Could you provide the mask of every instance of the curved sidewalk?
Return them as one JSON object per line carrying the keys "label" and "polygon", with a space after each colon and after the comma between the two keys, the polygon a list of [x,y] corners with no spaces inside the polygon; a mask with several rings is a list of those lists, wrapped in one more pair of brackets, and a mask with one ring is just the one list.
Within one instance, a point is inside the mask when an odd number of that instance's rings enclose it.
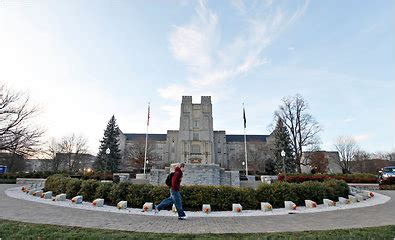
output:
{"label": "curved sidewalk", "polygon": [[0,219],[7,219],[25,222],[49,224],[107,229],[131,231],[144,232],[155,232],[198,233],[240,233],[263,232],[274,232],[318,230],[371,227],[375,226],[392,225],[395,223],[395,191],[378,191],[381,193],[391,197],[391,200],[384,204],[371,207],[306,214],[299,214],[276,216],[240,217],[235,218],[229,217],[225,218],[191,218],[185,221],[179,221],[176,217],[172,218],[167,217],[118,214],[60,207],[11,198],[5,194],[5,190],[16,186],[17,185],[0,185]]}

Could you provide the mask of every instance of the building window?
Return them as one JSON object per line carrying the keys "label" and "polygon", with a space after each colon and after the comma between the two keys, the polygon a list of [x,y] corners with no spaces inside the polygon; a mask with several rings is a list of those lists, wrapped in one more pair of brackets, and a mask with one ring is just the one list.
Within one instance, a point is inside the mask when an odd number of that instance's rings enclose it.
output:
{"label": "building window", "polygon": [[193,140],[199,140],[199,134],[197,133],[193,133]]}
{"label": "building window", "polygon": [[194,122],[194,127],[198,127],[198,121],[196,119]]}
{"label": "building window", "polygon": [[200,145],[193,145],[190,147],[192,147],[191,151],[192,149],[192,154],[200,154]]}
{"label": "building window", "polygon": [[218,153],[221,153],[221,148],[218,148]]}

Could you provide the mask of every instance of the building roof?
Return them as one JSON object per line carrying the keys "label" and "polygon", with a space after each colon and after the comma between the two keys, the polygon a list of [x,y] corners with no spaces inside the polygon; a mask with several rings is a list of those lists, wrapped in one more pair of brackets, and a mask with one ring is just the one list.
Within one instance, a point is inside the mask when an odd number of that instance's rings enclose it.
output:
{"label": "building roof", "polygon": [[[125,133],[126,140],[131,141],[144,141],[145,139],[145,135],[147,134],[141,133]],[[246,138],[247,142],[266,142],[269,135],[246,135]],[[167,134],[148,134],[148,141],[166,141],[167,139]],[[244,135],[226,135],[226,141],[229,142],[244,142]]]}
{"label": "building roof", "polygon": [[[267,137],[268,139],[269,135],[246,135],[246,141],[249,142],[267,142]],[[226,135],[226,141],[229,142],[244,142],[244,135]]]}
{"label": "building roof", "polygon": [[[146,134],[132,133],[127,133],[123,135],[127,136],[126,137],[126,140],[133,141],[144,141],[146,136]],[[167,134],[148,134],[148,141],[166,141],[167,137]]]}

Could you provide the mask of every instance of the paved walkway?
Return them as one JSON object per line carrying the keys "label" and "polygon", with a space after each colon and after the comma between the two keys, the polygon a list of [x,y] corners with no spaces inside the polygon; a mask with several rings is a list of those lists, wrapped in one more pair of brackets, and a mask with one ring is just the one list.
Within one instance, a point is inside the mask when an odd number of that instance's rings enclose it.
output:
{"label": "paved walkway", "polygon": [[345,210],[306,214],[300,214],[277,216],[243,217],[227,218],[191,218],[185,221],[178,221],[176,217],[172,218],[157,216],[146,216],[99,212],[69,208],[60,207],[11,198],[4,193],[5,190],[16,186],[4,184],[0,186],[0,219],[6,219],[26,222],[85,227],[144,232],[155,232],[198,233],[237,233],[260,232],[274,232],[295,231],[336,229],[369,227],[395,224],[395,191],[377,191],[391,197],[391,200],[384,204],[371,207]]}

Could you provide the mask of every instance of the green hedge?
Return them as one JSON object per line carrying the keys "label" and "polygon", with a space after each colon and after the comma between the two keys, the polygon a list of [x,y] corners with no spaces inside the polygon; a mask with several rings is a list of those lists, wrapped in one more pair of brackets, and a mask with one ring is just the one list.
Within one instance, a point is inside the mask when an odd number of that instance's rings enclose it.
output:
{"label": "green hedge", "polygon": [[9,172],[2,174],[0,174],[0,179],[8,179],[25,178],[46,178],[56,173],[49,171],[43,171],[45,172],[40,172],[28,173],[22,172],[14,173]]}
{"label": "green hedge", "polygon": [[0,184],[15,184],[16,183],[16,179],[10,179],[4,178],[0,178]]}
{"label": "green hedge", "polygon": [[111,195],[109,194],[112,188],[115,184],[111,183],[99,183],[98,187],[96,189],[94,197],[95,199],[98,198],[102,198],[106,201],[104,202],[111,202],[109,196]]}
{"label": "green hedge", "polygon": [[[376,175],[368,173],[364,173],[342,174],[307,174],[296,173],[292,174],[287,174],[286,177],[286,181],[289,182],[294,182],[299,183],[307,181],[324,181],[330,179],[344,180],[345,182],[350,183],[377,183],[378,179]],[[279,181],[284,181],[284,175],[280,174],[278,177]]]}
{"label": "green hedge", "polygon": [[384,180],[381,180],[379,184],[379,189],[382,190],[395,190],[395,177],[391,177]]}
{"label": "green hedge", "polygon": [[82,181],[81,187],[78,193],[78,195],[86,196],[83,198],[87,201],[92,201],[95,199],[96,191],[100,184],[98,181],[92,179],[90,180]]}
{"label": "green hedge", "polygon": [[[268,202],[277,208],[282,207],[285,200],[293,201],[298,205],[304,205],[304,200],[309,199],[321,204],[324,197],[337,201],[339,196],[347,197],[349,190],[347,183],[341,180],[332,180],[322,182],[314,181],[299,183],[277,182],[271,185],[265,184],[261,184],[256,190],[249,188],[241,188],[226,186],[183,186],[181,192],[184,210],[201,210],[202,204],[210,204],[213,211],[227,210],[231,210],[232,203],[240,203],[244,209],[260,209],[260,202]],[[141,208],[145,202],[153,202],[158,205],[162,199],[169,197],[169,189],[165,186],[139,185],[128,183],[104,183],[94,180],[85,180],[75,179],[59,175],[55,175],[48,178],[45,185],[45,190],[52,191],[57,194],[66,192],[68,199],[78,194],[83,195],[84,200],[91,201],[95,198],[104,198],[107,205],[113,205],[122,200],[128,201],[128,207]]]}

